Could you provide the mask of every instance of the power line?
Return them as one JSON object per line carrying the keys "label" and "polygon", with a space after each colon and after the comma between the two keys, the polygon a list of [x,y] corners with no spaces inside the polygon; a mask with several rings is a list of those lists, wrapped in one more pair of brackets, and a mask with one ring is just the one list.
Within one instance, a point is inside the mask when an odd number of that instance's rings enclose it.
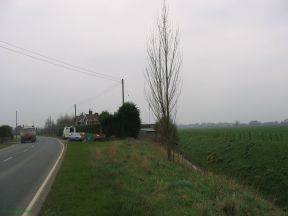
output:
{"label": "power line", "polygon": [[127,95],[127,96],[130,100],[131,102],[132,100],[130,96],[130,91],[127,90],[127,85],[125,85],[124,89],[125,87],[125,91]]}
{"label": "power line", "polygon": [[42,56],[40,57],[46,58],[50,60],[55,61],[61,64],[68,65],[70,67],[72,67],[89,72],[89,73],[96,74],[107,77],[113,79],[117,79],[118,81],[118,78],[108,75],[96,72],[88,69],[71,64],[55,58],[50,57],[34,51],[29,50],[13,44],[2,40],[0,40],[1,43],[4,43],[15,48],[26,51],[27,52],[31,53],[35,55]]}
{"label": "power line", "polygon": [[98,97],[102,96],[106,94],[118,86],[122,84],[118,83],[114,85],[105,89],[98,94],[94,96],[90,97],[79,102],[76,104],[82,105],[80,104],[86,103],[86,102]]}
{"label": "power line", "polygon": [[[51,64],[55,66],[61,67],[66,69],[71,70],[87,75],[94,76],[100,78],[106,79],[112,81],[118,82],[121,80],[117,78],[109,75],[99,73],[88,69],[67,63],[63,61],[59,60],[55,58],[49,57],[45,55],[26,49],[7,42],[5,41],[0,40],[0,42],[15,48],[18,49],[25,51],[25,52],[21,52],[17,50],[6,47],[0,45],[1,48],[8,50],[15,53],[41,61]],[[25,53],[26,52],[31,53],[32,55]],[[41,58],[38,57],[40,56]]]}
{"label": "power line", "polygon": [[[81,105],[95,98],[103,96],[118,86],[122,84],[119,83],[117,83],[105,89],[98,94],[91,97],[85,99],[75,103],[78,105]],[[71,105],[65,112],[65,113],[72,110],[74,108],[74,104],[73,106]]]}

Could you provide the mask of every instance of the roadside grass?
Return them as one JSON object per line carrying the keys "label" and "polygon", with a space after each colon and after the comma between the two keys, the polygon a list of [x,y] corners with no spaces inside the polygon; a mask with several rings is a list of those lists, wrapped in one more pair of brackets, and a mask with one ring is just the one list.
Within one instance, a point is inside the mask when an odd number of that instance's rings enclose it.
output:
{"label": "roadside grass", "polygon": [[180,130],[180,140],[179,151],[188,159],[205,170],[209,170],[224,175],[229,176],[241,183],[246,185],[251,186],[262,194],[268,199],[283,208],[288,209],[288,127],[253,127],[251,128],[208,129],[198,129]]}
{"label": "roadside grass", "polygon": [[4,143],[5,144],[0,143],[0,149],[3,148],[10,146],[8,145],[10,144]]}
{"label": "roadside grass", "polygon": [[211,173],[206,174],[196,171],[191,171],[176,163],[167,162],[165,152],[159,147],[147,142],[128,139],[128,140],[91,143],[73,143],[69,144],[62,166],[40,212],[41,216],[92,215],[173,215],[246,215],[285,215],[281,210],[259,197],[256,193],[225,178]]}
{"label": "roadside grass", "polygon": [[18,144],[20,142],[20,138],[17,138],[17,140],[14,136],[13,140],[9,141],[5,143],[0,143],[0,149],[3,148],[7,147],[14,144]]}

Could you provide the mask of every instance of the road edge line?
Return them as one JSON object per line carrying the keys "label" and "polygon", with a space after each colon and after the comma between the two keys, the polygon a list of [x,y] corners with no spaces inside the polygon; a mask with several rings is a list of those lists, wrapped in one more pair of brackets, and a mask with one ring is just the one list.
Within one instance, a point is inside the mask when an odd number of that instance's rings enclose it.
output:
{"label": "road edge line", "polygon": [[50,171],[41,185],[26,208],[25,207],[24,213],[20,216],[25,216],[38,215],[43,203],[44,202],[53,183],[53,182],[63,160],[65,152],[66,152],[66,144],[63,144],[59,139],[55,138],[62,146],[62,149],[60,154]]}

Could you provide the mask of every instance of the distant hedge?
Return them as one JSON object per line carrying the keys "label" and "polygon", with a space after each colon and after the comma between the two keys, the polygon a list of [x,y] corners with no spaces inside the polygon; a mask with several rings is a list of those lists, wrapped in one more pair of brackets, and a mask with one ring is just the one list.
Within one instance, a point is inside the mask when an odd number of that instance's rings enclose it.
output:
{"label": "distant hedge", "polygon": [[101,125],[99,124],[93,124],[91,125],[86,125],[76,126],[76,131],[79,132],[91,133],[95,133],[100,134],[101,132]]}

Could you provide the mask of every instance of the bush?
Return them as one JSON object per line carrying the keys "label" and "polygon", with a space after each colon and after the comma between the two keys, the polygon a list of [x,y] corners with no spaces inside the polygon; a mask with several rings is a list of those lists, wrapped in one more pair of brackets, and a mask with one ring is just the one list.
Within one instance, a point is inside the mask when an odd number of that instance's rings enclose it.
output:
{"label": "bush", "polygon": [[10,140],[8,139],[13,139],[12,127],[11,129],[11,127],[7,125],[4,125],[0,127],[0,142],[4,142]]}
{"label": "bush", "polygon": [[120,138],[132,137],[136,138],[138,136],[141,125],[140,114],[139,110],[134,103],[128,102],[122,105],[114,115],[110,114],[108,111],[104,111],[100,114],[99,118],[101,125],[102,131],[106,136],[107,137],[114,135]]}
{"label": "bush", "polygon": [[138,136],[141,125],[140,115],[140,111],[139,110],[134,103],[128,102],[126,102],[119,108],[117,113],[114,116],[114,125],[116,128],[115,132],[117,137],[123,138],[128,137],[132,137],[136,138]]}
{"label": "bush", "polygon": [[101,125],[99,124],[94,124],[90,125],[86,125],[76,126],[76,131],[88,133],[95,133],[100,134],[101,132]]}

